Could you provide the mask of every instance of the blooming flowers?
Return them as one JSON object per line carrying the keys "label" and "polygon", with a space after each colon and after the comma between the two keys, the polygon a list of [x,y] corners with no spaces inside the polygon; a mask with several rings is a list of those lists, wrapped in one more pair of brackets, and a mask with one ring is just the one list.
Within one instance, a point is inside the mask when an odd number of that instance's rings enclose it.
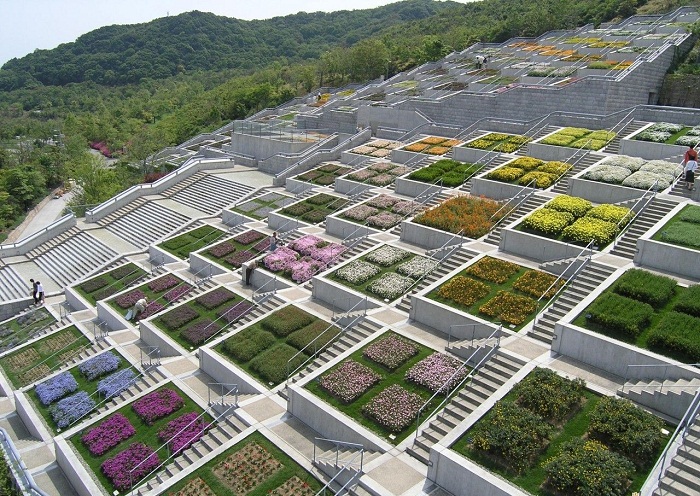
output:
{"label": "blooming flowers", "polygon": [[134,435],[136,431],[126,417],[120,413],[116,413],[95,427],[89,430],[81,439],[91,453],[96,456],[101,456],[122,441]]}
{"label": "blooming flowers", "polygon": [[204,434],[209,425],[203,420],[199,416],[196,412],[191,412],[184,414],[168,423],[158,434],[159,439],[163,442],[168,442],[172,452],[176,454],[187,448],[200,439]]}
{"label": "blooming flowers", "polygon": [[409,261],[399,265],[396,269],[398,273],[411,278],[416,279],[420,278],[428,274],[438,266],[438,262],[428,258],[419,256],[415,256]]}
{"label": "blooming flowers", "polygon": [[405,250],[387,245],[385,245],[367,255],[366,260],[384,266],[390,266],[406,258],[412,254]]}
{"label": "blooming flowers", "polygon": [[76,381],[72,374],[66,371],[42,383],[38,384],[35,388],[36,394],[43,405],[48,405],[56,401],[67,394],[77,390],[78,386]]}
{"label": "blooming flowers", "polygon": [[108,351],[89,359],[79,365],[78,369],[88,380],[92,380],[105,374],[113,371],[117,369],[121,360],[112,351]]}
{"label": "blooming flowers", "polygon": [[68,426],[73,422],[81,418],[95,408],[95,402],[89,397],[87,393],[82,390],[73,395],[62,399],[56,403],[49,407],[49,413],[56,424],[58,428],[62,429]]}
{"label": "blooming flowers", "polygon": [[381,269],[374,265],[360,260],[356,260],[342,267],[335,272],[336,277],[347,281],[353,284],[360,284],[367,281],[381,271]]}
{"label": "blooming flowers", "polygon": [[405,293],[414,283],[412,279],[393,273],[386,273],[379,278],[368,285],[367,290],[372,293],[376,294],[384,299],[393,300]]}
{"label": "blooming flowers", "polygon": [[152,424],[154,421],[166,416],[180,408],[184,405],[184,401],[174,390],[165,388],[151,393],[145,396],[133,403],[132,407],[136,414],[148,424]]}
{"label": "blooming flowers", "polygon": [[622,156],[608,158],[600,164],[589,169],[582,177],[586,179],[642,189],[647,189],[656,183],[656,190],[662,190],[668,188],[682,171],[680,166],[671,162],[660,160],[654,160],[646,162],[641,159],[630,157]]}
{"label": "blooming flowers", "polygon": [[99,381],[97,389],[99,394],[106,398],[111,398],[118,395],[132,385],[136,378],[135,372],[130,368],[128,368],[114,373]]}
{"label": "blooming flowers", "polygon": [[327,266],[335,262],[347,248],[341,244],[331,243],[312,235],[308,235],[291,242],[288,246],[280,247],[264,258],[263,262],[267,268],[275,272],[282,271],[296,282],[305,282]]}
{"label": "blooming flowers", "polygon": [[407,380],[414,382],[427,388],[434,392],[445,392],[449,391],[458,385],[469,373],[467,367],[463,367],[460,361],[438,352],[436,352],[417,363],[407,371],[405,376]]}
{"label": "blooming flowers", "polygon": [[114,457],[103,462],[101,469],[105,476],[111,480],[115,487],[119,490],[125,490],[130,488],[160,464],[160,459],[153,449],[141,443],[134,443],[125,450],[121,452]]}
{"label": "blooming flowers", "polygon": [[381,376],[368,367],[352,360],[347,360],[333,371],[321,377],[319,382],[322,387],[345,403],[350,403],[356,399],[380,380]]}
{"label": "blooming flowers", "polygon": [[385,367],[390,370],[394,370],[407,361],[410,357],[414,356],[419,352],[418,347],[407,340],[393,334],[379,340],[364,349],[363,356]]}
{"label": "blooming flowers", "polygon": [[398,385],[395,384],[388,387],[378,394],[363,407],[361,411],[387,429],[393,432],[399,432],[406,428],[415,418],[419,410],[423,404],[423,400],[419,395],[410,392]]}

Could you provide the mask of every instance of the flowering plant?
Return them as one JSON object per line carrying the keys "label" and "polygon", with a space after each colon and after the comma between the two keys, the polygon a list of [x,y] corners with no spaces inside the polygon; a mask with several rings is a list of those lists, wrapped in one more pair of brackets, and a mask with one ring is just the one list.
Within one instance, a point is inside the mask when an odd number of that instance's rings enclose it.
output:
{"label": "flowering plant", "polygon": [[368,217],[376,214],[379,212],[377,208],[375,208],[365,205],[359,205],[344,212],[342,216],[350,219],[360,221],[364,221]]}
{"label": "flowering plant", "polygon": [[521,291],[537,298],[543,297],[550,298],[564,285],[565,280],[561,279],[556,285],[552,286],[557,279],[555,276],[536,270],[530,270],[517,279],[513,285],[514,289]]}
{"label": "flowering plant", "polygon": [[195,302],[207,309],[211,310],[230,300],[234,299],[236,295],[230,291],[222,287],[219,287],[200,296],[195,299]]}
{"label": "flowering plant", "polygon": [[630,169],[623,167],[613,165],[609,165],[604,163],[593,167],[586,171],[581,178],[613,184],[621,184],[625,178],[627,178],[631,173]]}
{"label": "flowering plant", "polygon": [[400,366],[410,358],[418,353],[418,347],[411,342],[395,334],[390,334],[365,348],[363,352],[363,356],[385,367],[390,370],[394,370]]}
{"label": "flowering plant", "polygon": [[79,388],[77,382],[71,373],[66,371],[40,384],[36,385],[35,390],[38,397],[43,405],[48,405],[56,401],[69,393],[76,391]]}
{"label": "flowering plant", "polygon": [[468,367],[462,367],[462,362],[439,352],[436,352],[417,363],[408,370],[405,375],[406,380],[414,382],[427,388],[434,392],[446,392],[451,390],[455,387],[468,375],[469,371]]}
{"label": "flowering plant", "polygon": [[165,388],[151,393],[141,398],[132,404],[133,411],[148,424],[152,424],[155,421],[170,414],[180,408],[184,405],[184,401],[174,390]]}
{"label": "flowering plant", "polygon": [[581,243],[589,243],[592,239],[597,246],[605,246],[613,240],[618,231],[617,226],[613,223],[591,217],[584,217],[575,221],[574,223],[563,230],[562,235],[567,239]]}
{"label": "flowering plant", "polygon": [[400,264],[396,269],[399,274],[416,279],[425,276],[433,270],[439,265],[437,261],[421,256],[416,256],[407,262]]}
{"label": "flowering plant", "polygon": [[524,322],[529,314],[533,313],[536,309],[536,302],[531,298],[500,290],[496,295],[483,305],[479,307],[479,312],[483,313],[494,318],[500,318],[501,321],[511,324],[518,325]]}
{"label": "flowering plant", "polygon": [[547,234],[556,236],[560,234],[563,229],[574,221],[574,216],[570,213],[557,211],[546,207],[537,210],[524,219],[522,224],[526,228]]}
{"label": "flowering plant", "polygon": [[398,385],[395,384],[388,387],[378,394],[361,409],[365,414],[387,429],[393,432],[400,432],[411,424],[415,418],[424,401],[419,395],[410,392]]}
{"label": "flowering plant", "polygon": [[366,221],[368,225],[372,227],[376,227],[382,229],[388,229],[398,224],[403,218],[402,216],[394,213],[383,212],[379,214],[367,217]]}
{"label": "flowering plant", "polygon": [[151,291],[157,292],[161,292],[166,290],[172,287],[177,285],[180,281],[175,277],[168,274],[150,282],[149,282],[148,286]]}
{"label": "flowering plant", "polygon": [[272,253],[266,256],[263,260],[264,263],[267,268],[273,271],[277,271],[286,269],[290,262],[296,261],[299,256],[294,250],[283,246],[284,247],[279,247]]}
{"label": "flowering plant", "polygon": [[368,285],[367,290],[372,293],[376,294],[382,298],[390,300],[394,300],[406,292],[414,283],[412,279],[392,273],[386,273]]}
{"label": "flowering plant", "polygon": [[365,257],[367,261],[375,263],[387,267],[395,264],[411,255],[411,253],[405,250],[387,245],[385,245],[373,251]]}
{"label": "flowering plant", "polygon": [[477,262],[473,264],[466,269],[466,273],[477,277],[481,279],[493,282],[497,284],[501,284],[508,280],[509,278],[520,270],[520,266],[514,263],[488,256],[482,258]]}
{"label": "flowering plant", "polygon": [[218,332],[223,327],[209,319],[202,319],[202,320],[184,330],[181,334],[183,338],[194,345],[198,345],[202,343],[207,339]]}
{"label": "flowering plant", "polygon": [[581,217],[592,208],[591,202],[582,198],[565,195],[560,195],[547,203],[546,207],[552,209],[562,212],[567,212],[571,214],[576,218]]}
{"label": "flowering plant", "polygon": [[223,318],[228,324],[232,324],[238,320],[243,316],[253,309],[253,305],[246,300],[242,300],[230,306],[226,307],[222,309],[217,312],[217,316]]}
{"label": "flowering plant", "polygon": [[97,390],[100,395],[106,398],[111,398],[118,395],[132,385],[136,378],[135,372],[130,368],[115,372],[108,376],[98,382]]}
{"label": "flowering plant", "polygon": [[81,363],[78,368],[81,373],[90,381],[107,373],[112,372],[117,369],[121,361],[112,351],[106,351]]}
{"label": "flowering plant", "polygon": [[141,291],[137,289],[125,294],[118,296],[115,300],[116,304],[121,308],[125,309],[133,307],[136,302],[145,297],[145,294]]}
{"label": "flowering plant", "polygon": [[367,281],[381,271],[380,268],[372,264],[360,260],[356,260],[338,269],[335,273],[336,277],[347,281],[353,284],[360,284]]}
{"label": "flowering plant", "polygon": [[196,412],[190,412],[184,414],[169,422],[158,434],[160,441],[168,443],[171,451],[175,454],[179,453],[201,439],[209,425],[204,420],[200,419]]}
{"label": "flowering plant", "polygon": [[382,377],[370,368],[352,360],[347,360],[333,371],[321,377],[319,384],[332,395],[338,398],[345,403],[350,403],[359,397],[366,391],[379,381]]}
{"label": "flowering plant", "polygon": [[121,452],[114,457],[103,462],[101,466],[102,471],[118,490],[122,491],[130,488],[142,479],[146,475],[160,465],[160,459],[153,449],[141,443],[134,443],[125,450]]}
{"label": "flowering plant", "polygon": [[[181,284],[167,292],[163,296],[165,300],[171,303],[177,300],[192,290],[192,286],[185,283],[181,283]],[[156,313],[155,311],[151,313]],[[140,318],[145,318],[144,316]]]}
{"label": "flowering plant", "polygon": [[239,268],[245,262],[252,259],[256,256],[254,252],[247,250],[242,250],[244,251],[239,251],[235,253],[231,256],[226,258],[225,261],[230,264],[235,268]]}
{"label": "flowering plant", "polygon": [[250,230],[237,235],[233,239],[233,240],[243,245],[248,245],[253,243],[265,237],[264,234],[254,230]]}
{"label": "flowering plant", "polygon": [[438,295],[443,298],[449,299],[468,307],[474,304],[475,302],[489,294],[490,290],[489,286],[479,281],[463,276],[456,276],[438,288]]}
{"label": "flowering plant", "polygon": [[93,456],[101,456],[122,441],[134,435],[136,431],[127,418],[120,413],[115,413],[97,426],[89,430],[81,439]]}
{"label": "flowering plant", "polygon": [[208,249],[208,253],[217,258],[221,258],[236,250],[235,249],[235,246],[227,240],[223,242],[218,244]]}
{"label": "flowering plant", "polygon": [[384,209],[390,208],[396,203],[401,201],[400,199],[389,195],[384,194],[380,194],[380,195],[367,201],[366,205],[373,207]]}
{"label": "flowering plant", "polygon": [[643,158],[633,157],[622,155],[617,155],[606,157],[601,163],[601,165],[613,166],[618,167],[622,167],[627,169],[632,172],[639,170],[645,162]]}
{"label": "flowering plant", "polygon": [[64,398],[49,407],[49,413],[59,429],[63,429],[75,421],[81,418],[95,408],[95,403],[85,391],[79,391],[73,395]]}
{"label": "flowering plant", "polygon": [[385,186],[393,183],[395,179],[395,175],[387,173],[383,174],[379,174],[368,179],[368,183],[377,186]]}
{"label": "flowering plant", "polygon": [[624,221],[623,225],[627,224],[635,214],[629,208],[621,206],[609,204],[604,204],[593,208],[587,213],[587,216],[596,218],[617,224]]}

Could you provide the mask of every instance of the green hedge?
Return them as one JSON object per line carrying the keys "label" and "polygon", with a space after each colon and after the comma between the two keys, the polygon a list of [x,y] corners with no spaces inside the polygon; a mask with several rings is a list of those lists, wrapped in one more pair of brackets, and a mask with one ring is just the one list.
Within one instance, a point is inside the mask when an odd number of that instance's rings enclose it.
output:
{"label": "green hedge", "polygon": [[689,286],[685,291],[683,291],[674,305],[673,310],[697,317],[700,317],[700,285]]}
{"label": "green hedge", "polygon": [[[325,321],[321,320],[317,320],[309,325],[290,334],[287,339],[287,343],[300,350],[304,348],[314,340],[314,348],[309,350],[310,352],[323,348],[335,337],[339,330],[336,326],[332,326],[332,329],[326,330],[331,326]],[[325,334],[321,334],[325,331]]]}
{"label": "green hedge", "polygon": [[260,353],[274,344],[276,339],[272,333],[258,329],[252,328],[243,331],[226,340],[223,345],[225,351],[235,358],[242,361],[246,362],[252,359]]}
{"label": "green hedge", "polygon": [[287,336],[291,333],[308,325],[317,320],[314,316],[294,306],[290,305],[277,311],[260,322],[261,326],[266,330],[272,332],[278,336],[283,337]]}
{"label": "green hedge", "polygon": [[673,312],[668,312],[651,331],[648,338],[648,345],[653,349],[655,348],[668,351],[679,356],[690,362],[700,362],[700,319],[683,313]]}
{"label": "green hedge", "polygon": [[668,277],[656,275],[640,269],[630,269],[623,274],[618,280],[613,287],[613,291],[619,294],[651,305],[657,308],[664,305],[673,297],[677,283],[674,279]]}
{"label": "green hedge", "polygon": [[[250,361],[250,367],[266,380],[274,384],[278,384],[286,380],[289,366],[289,373],[303,363],[309,357],[305,354],[301,353],[297,356],[298,350],[284,343],[279,343],[260,354]],[[288,361],[297,354],[295,359],[288,365]]]}
{"label": "green hedge", "polygon": [[551,369],[536,368],[526,378],[513,388],[513,393],[518,396],[517,403],[523,407],[553,423],[561,422],[574,410],[578,408],[581,404],[586,383],[581,379],[571,380],[560,376]]}
{"label": "green hedge", "polygon": [[588,318],[593,322],[608,328],[608,329],[626,334],[632,337],[638,336],[649,324],[654,312],[653,307],[651,305],[613,293],[604,293],[591,304],[586,311]]}

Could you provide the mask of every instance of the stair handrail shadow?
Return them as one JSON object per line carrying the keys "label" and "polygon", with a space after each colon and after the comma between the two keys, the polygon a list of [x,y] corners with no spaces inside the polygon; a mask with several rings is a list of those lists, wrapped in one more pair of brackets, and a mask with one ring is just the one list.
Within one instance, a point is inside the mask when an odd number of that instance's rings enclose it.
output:
{"label": "stair handrail shadow", "polygon": [[[337,495],[350,493],[346,490],[362,473],[362,469],[364,453],[364,448],[361,444],[356,446],[360,446],[360,451],[356,452],[352,459],[347,463],[343,465],[341,470],[336,473],[314,496],[325,496],[326,492],[341,474],[348,470],[350,470],[355,461],[358,456],[360,457],[360,469],[356,471],[354,475],[339,489],[332,492]],[[314,456],[315,458],[316,440],[321,438],[315,438],[314,447]],[[349,446],[355,443],[343,443]]]}

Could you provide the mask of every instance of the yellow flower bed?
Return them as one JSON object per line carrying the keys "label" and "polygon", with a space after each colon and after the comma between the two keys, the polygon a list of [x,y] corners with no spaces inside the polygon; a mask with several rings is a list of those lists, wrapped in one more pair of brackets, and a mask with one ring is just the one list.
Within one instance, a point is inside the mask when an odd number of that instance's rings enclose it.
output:
{"label": "yellow flower bed", "polygon": [[564,174],[570,170],[573,166],[567,163],[558,161],[549,161],[537,168],[538,172],[545,172],[554,175],[558,177]]}
{"label": "yellow flower bed", "polygon": [[420,143],[415,143],[405,147],[404,150],[414,152],[421,152],[430,146],[431,145]]}
{"label": "yellow flower bed", "polygon": [[555,134],[571,136],[579,138],[591,133],[590,129],[571,127],[566,127]]}
{"label": "yellow flower bed", "polygon": [[449,299],[466,306],[470,306],[480,299],[486,296],[490,291],[489,286],[473,279],[462,276],[457,276],[452,279],[440,287],[438,291],[439,296],[443,298]]}
{"label": "yellow flower bed", "polygon": [[572,214],[576,218],[584,216],[592,207],[592,203],[584,198],[574,197],[567,195],[560,195],[547,203],[546,208],[568,213]]}
{"label": "yellow flower bed", "polygon": [[570,224],[574,221],[574,217],[571,213],[554,210],[547,208],[542,208],[534,212],[523,220],[523,226],[525,227],[548,235],[557,236]]}
{"label": "yellow flower bed", "polygon": [[629,208],[616,205],[605,204],[592,208],[587,214],[587,216],[596,218],[617,224],[622,222],[622,226],[626,225],[631,220],[635,213]]}
{"label": "yellow flower bed", "polygon": [[525,174],[524,170],[520,168],[505,166],[499,168],[492,171],[486,175],[486,178],[500,181],[509,182],[515,181],[521,177]]}
{"label": "yellow flower bed", "polygon": [[528,171],[534,170],[545,163],[542,160],[530,157],[521,157],[507,164],[511,167],[516,167]]}
{"label": "yellow flower bed", "polygon": [[531,270],[519,277],[515,282],[513,287],[518,290],[539,299],[540,297],[551,298],[565,283],[565,279],[560,279],[555,286],[552,286],[557,279],[557,277],[547,273],[535,270]]}
{"label": "yellow flower bed", "polygon": [[540,189],[546,189],[550,187],[557,180],[557,176],[545,172],[535,171],[531,171],[522,176],[518,181],[518,184],[524,186],[528,185],[531,182],[535,180],[534,187]]}
{"label": "yellow flower bed", "polygon": [[427,137],[420,140],[419,143],[422,143],[430,145],[435,145],[440,144],[447,140],[446,138],[438,137],[430,136],[432,137]]}
{"label": "yellow flower bed", "polygon": [[470,275],[498,284],[502,284],[509,278],[520,270],[520,266],[514,263],[491,257],[486,256],[468,268],[465,272]]}
{"label": "yellow flower bed", "polygon": [[564,238],[579,243],[586,244],[593,240],[597,246],[602,246],[606,245],[612,241],[618,232],[617,226],[613,223],[591,217],[582,217],[563,230],[562,234]]}
{"label": "yellow flower bed", "polygon": [[446,153],[450,150],[450,147],[438,146],[432,146],[425,152],[432,155],[442,155]]}
{"label": "yellow flower bed", "polygon": [[493,318],[499,318],[502,322],[515,325],[519,325],[527,319],[528,315],[533,313],[536,309],[536,302],[528,297],[518,295],[504,291],[499,291],[496,296],[492,298],[486,303],[479,307],[479,312],[483,313]]}
{"label": "yellow flower bed", "polygon": [[486,149],[494,145],[494,142],[492,141],[481,138],[468,143],[467,147],[468,146],[472,148],[482,149]]}

